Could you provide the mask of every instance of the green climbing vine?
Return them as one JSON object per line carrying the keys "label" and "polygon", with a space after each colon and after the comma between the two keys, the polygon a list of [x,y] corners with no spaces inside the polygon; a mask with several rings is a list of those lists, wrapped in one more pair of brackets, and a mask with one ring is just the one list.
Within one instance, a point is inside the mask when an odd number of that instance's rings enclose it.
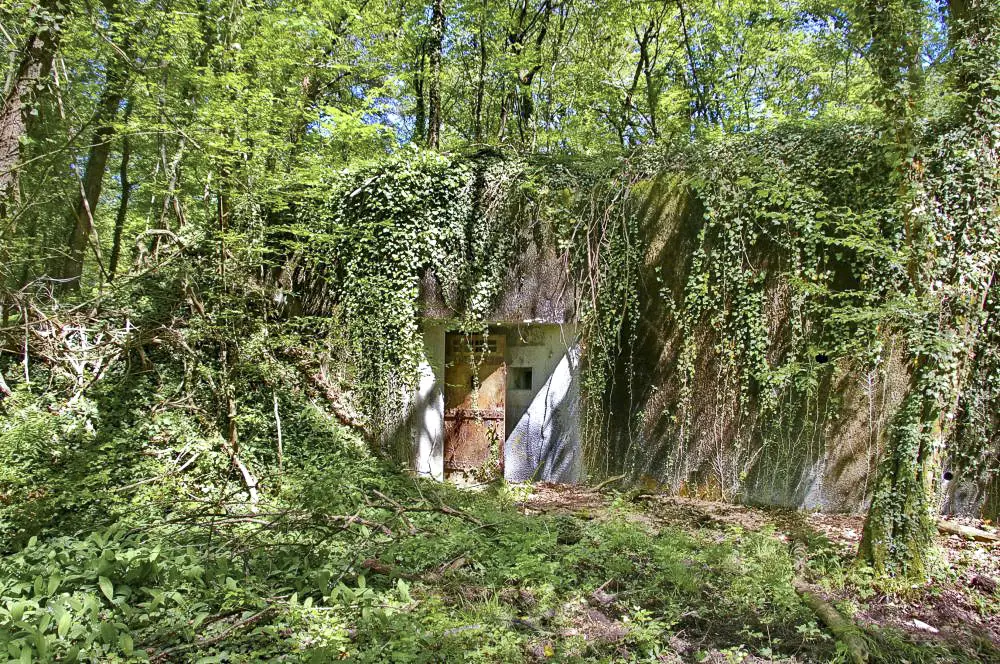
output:
{"label": "green climbing vine", "polygon": [[707,353],[715,357],[723,391],[735,394],[735,437],[726,443],[728,459],[714,462],[713,478],[724,498],[738,497],[764,454],[771,454],[768,466],[796,476],[795,459],[806,456],[814,435],[789,436],[786,430],[819,413],[802,413],[803,405],[817,400],[821,375],[839,364],[854,363],[868,368],[882,362],[879,323],[885,314],[876,310],[899,277],[885,260],[897,244],[886,209],[885,174],[872,155],[876,148],[873,133],[861,127],[831,127],[806,131],[794,128],[761,136],[740,137],[699,148],[686,159],[690,187],[702,210],[686,281],[678,301],[667,303],[682,334],[677,370],[680,389],[673,416],[678,438],[674,460],[684,456],[695,434],[692,418],[695,383],[707,381],[699,372],[700,359]]}
{"label": "green climbing vine", "polygon": [[[418,152],[331,176],[328,181],[306,188],[279,234],[303,278],[295,282],[302,294],[323,291],[320,301],[340,312],[356,366],[358,399],[376,431],[386,433],[396,426],[423,355],[419,306],[421,283],[436,282],[455,327],[471,334],[485,334],[491,311],[506,286],[511,262],[529,241],[557,249],[574,285],[576,318],[582,351],[583,444],[586,469],[593,478],[614,473],[670,475],[700,435],[693,417],[707,384],[732,401],[726,437],[728,462],[713,464],[714,481],[727,499],[745,495],[749,484],[771,483],[774,493],[786,492],[807,472],[802,464],[821,457],[826,428],[840,406],[831,381],[835,374],[885,375],[893,338],[919,343],[913,335],[932,310],[919,304],[907,290],[906,232],[879,136],[871,127],[836,125],[786,128],[695,145],[678,145],[618,158],[577,160],[497,154],[446,156]],[[635,368],[652,359],[636,357],[640,336],[657,333],[644,328],[651,298],[658,300],[679,343],[671,378],[680,387],[668,406],[671,425],[651,439]],[[686,262],[680,287],[655,286],[672,267],[650,257],[651,225],[676,223],[692,236],[685,256],[667,253],[671,261]],[[913,433],[914,402],[906,399],[895,427]],[[927,167],[930,175],[953,172],[943,157]],[[673,447],[667,463],[651,459],[665,441]],[[984,426],[967,417],[962,436]],[[948,206],[942,179],[938,199]],[[670,207],[680,197],[693,204]]]}
{"label": "green climbing vine", "polygon": [[338,308],[344,321],[357,376],[356,395],[373,431],[381,437],[396,425],[408,388],[412,385],[423,351],[419,330],[418,297],[421,279],[430,272],[468,329],[475,325],[500,287],[503,272],[483,255],[488,252],[500,262],[513,251],[513,241],[500,221],[511,200],[517,172],[522,168],[517,162],[497,159],[457,160],[430,153],[416,152],[381,163],[334,174],[330,180],[305,189],[291,222],[280,227],[282,244],[299,266],[301,291],[323,293],[316,301]]}
{"label": "green climbing vine", "polygon": [[[988,302],[998,266],[1000,243],[1000,186],[997,126],[1000,116],[1000,13],[995,3],[974,1],[952,6],[950,37],[954,52],[952,85],[957,89],[955,108],[948,109],[935,129],[914,137],[914,126],[891,67],[897,64],[892,50],[893,40],[876,39],[876,54],[884,84],[889,120],[896,123],[889,151],[895,160],[900,212],[905,224],[908,284],[903,296],[913,314],[906,329],[911,383],[905,404],[887,433],[886,456],[872,500],[860,554],[882,574],[924,578],[931,572],[934,519],[939,508],[940,470],[957,428],[952,424],[971,374],[972,398],[976,397],[975,366],[989,357],[982,345],[989,315]],[[873,18],[876,37],[883,21],[905,22],[914,10],[892,6]],[[962,453],[961,437],[969,428],[959,426],[957,452]]]}

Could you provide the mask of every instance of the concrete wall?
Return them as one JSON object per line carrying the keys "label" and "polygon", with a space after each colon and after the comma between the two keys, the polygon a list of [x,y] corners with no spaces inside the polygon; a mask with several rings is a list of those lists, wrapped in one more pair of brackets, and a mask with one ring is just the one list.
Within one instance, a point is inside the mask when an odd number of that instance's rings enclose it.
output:
{"label": "concrete wall", "polygon": [[[506,441],[504,449],[505,478],[511,481],[547,481],[572,482],[581,479],[579,371],[580,353],[575,325],[522,324],[491,327],[491,333],[505,333],[508,341],[505,360],[508,367],[508,381],[506,397]],[[424,360],[420,366],[420,377],[416,391],[411,397],[407,418],[414,470],[419,474],[444,480],[444,382],[446,321],[425,321],[422,327],[424,343]],[[513,380],[513,370],[531,369],[531,387],[518,390]]]}
{"label": "concrete wall", "polygon": [[[508,383],[506,410],[505,477],[511,481],[540,481],[573,482],[582,478],[582,460],[580,448],[580,408],[579,379],[580,351],[574,325],[534,325],[506,329],[508,342],[507,349]],[[531,389],[517,389],[512,374],[519,368],[530,368],[532,373]]]}
{"label": "concrete wall", "polygon": [[[862,511],[875,475],[881,436],[906,391],[906,373],[901,354],[889,338],[880,371],[869,372],[850,356],[831,356],[825,364],[809,364],[811,382],[803,381],[805,388],[784,392],[777,413],[764,419],[756,401],[740,403],[741,378],[717,351],[719,332],[706,317],[688,333],[675,313],[682,308],[703,221],[701,205],[687,190],[677,189],[661,215],[646,219],[644,243],[647,248],[639,289],[640,309],[633,343],[621,354],[607,405],[611,415],[604,438],[609,466],[596,469],[595,475],[625,475],[648,487],[681,495],[834,511]],[[753,247],[751,259],[766,275],[761,313],[768,328],[768,361],[776,366],[793,352],[791,289],[780,268],[778,251],[770,246]],[[683,344],[692,339],[697,343],[692,381],[686,384],[681,369]]]}
{"label": "concrete wall", "polygon": [[445,337],[447,328],[444,323],[425,322],[422,329],[424,342],[424,358],[419,367],[419,379],[417,389],[410,402],[409,425],[413,448],[413,468],[418,474],[444,481],[444,392]]}
{"label": "concrete wall", "polygon": [[[523,241],[513,255],[510,264],[505,266],[504,279],[496,301],[487,316],[492,321],[516,325],[526,321],[541,323],[565,324],[575,320],[576,289],[574,280],[570,277],[567,256],[538,238],[528,238]],[[429,270],[422,278],[417,302],[420,313],[428,319],[458,319],[465,308],[455,293],[450,293]]]}

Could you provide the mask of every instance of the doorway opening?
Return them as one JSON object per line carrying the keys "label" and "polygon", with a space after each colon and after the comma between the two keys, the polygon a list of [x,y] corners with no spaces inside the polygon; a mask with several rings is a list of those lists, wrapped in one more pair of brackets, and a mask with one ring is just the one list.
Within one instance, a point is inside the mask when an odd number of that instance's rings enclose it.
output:
{"label": "doorway opening", "polygon": [[456,332],[447,332],[445,342],[444,401],[444,472],[446,479],[461,482],[486,482],[503,476],[504,446],[506,423],[507,368],[505,363],[506,339],[505,334],[472,335]]}

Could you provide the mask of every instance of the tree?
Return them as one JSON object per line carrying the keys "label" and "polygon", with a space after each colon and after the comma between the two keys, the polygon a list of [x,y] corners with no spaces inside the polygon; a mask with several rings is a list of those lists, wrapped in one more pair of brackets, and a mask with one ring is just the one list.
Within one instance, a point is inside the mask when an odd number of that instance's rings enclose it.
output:
{"label": "tree", "polygon": [[[102,189],[108,159],[114,133],[114,125],[123,97],[123,75],[117,63],[112,63],[108,68],[107,81],[94,114],[95,127],[84,172],[80,182],[80,191],[72,208],[69,219],[70,232],[67,251],[60,274],[64,286],[71,290],[78,290],[83,272],[84,257],[88,244],[92,245],[96,254],[100,259],[100,247],[96,232],[95,217]],[[128,200],[124,189],[127,185],[127,178],[123,183],[122,197]],[[123,163],[127,172],[127,158],[123,155]]]}
{"label": "tree", "polygon": [[12,83],[4,98],[0,119],[0,217],[4,211],[8,197],[17,197],[18,170],[21,156],[21,141],[39,114],[34,102],[37,98],[37,91],[44,88],[60,38],[63,17],[60,13],[61,8],[59,0],[42,0],[34,12],[32,29],[19,53]]}
{"label": "tree", "polygon": [[442,112],[441,89],[443,46],[445,27],[445,17],[443,5],[443,0],[434,0],[431,19],[429,44],[430,50],[430,63],[431,77],[428,96],[429,110],[428,146],[434,149],[440,148],[440,135],[442,127]]}
{"label": "tree", "polygon": [[[971,363],[969,355],[981,333],[988,296],[997,266],[996,248],[1000,235],[996,138],[998,69],[996,46],[1000,28],[995,2],[953,3],[948,22],[955,53],[951,71],[960,96],[953,130],[944,133],[929,150],[922,145],[915,127],[924,78],[921,56],[922,3],[912,0],[872,0],[867,6],[872,35],[872,63],[881,83],[879,102],[893,131],[889,151],[895,161],[911,306],[918,312],[908,329],[910,378],[908,393],[888,433],[885,457],[878,478],[859,553],[879,572],[922,578],[928,574],[938,505],[936,492],[945,442]],[[949,261],[938,259],[944,247]],[[929,168],[938,180],[927,177]]]}

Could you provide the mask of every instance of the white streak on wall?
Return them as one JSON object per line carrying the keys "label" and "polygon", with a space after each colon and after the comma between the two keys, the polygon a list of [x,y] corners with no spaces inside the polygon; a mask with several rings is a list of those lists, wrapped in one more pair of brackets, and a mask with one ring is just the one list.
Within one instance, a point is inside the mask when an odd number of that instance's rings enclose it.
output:
{"label": "white streak on wall", "polygon": [[570,482],[579,481],[582,475],[579,428],[579,347],[574,339],[566,340],[563,329],[553,326],[544,326],[538,346],[508,346],[511,366],[528,366],[532,367],[534,384],[530,395],[518,394],[518,390],[508,391],[508,436],[504,450],[506,479],[513,481],[547,481]]}
{"label": "white streak on wall", "polygon": [[445,326],[437,324],[424,324],[424,345],[425,359],[420,363],[418,388],[411,409],[411,428],[413,439],[413,449],[414,469],[418,474],[432,477],[440,481],[444,480],[444,432],[443,428],[444,408],[444,397],[443,393],[445,352]]}

